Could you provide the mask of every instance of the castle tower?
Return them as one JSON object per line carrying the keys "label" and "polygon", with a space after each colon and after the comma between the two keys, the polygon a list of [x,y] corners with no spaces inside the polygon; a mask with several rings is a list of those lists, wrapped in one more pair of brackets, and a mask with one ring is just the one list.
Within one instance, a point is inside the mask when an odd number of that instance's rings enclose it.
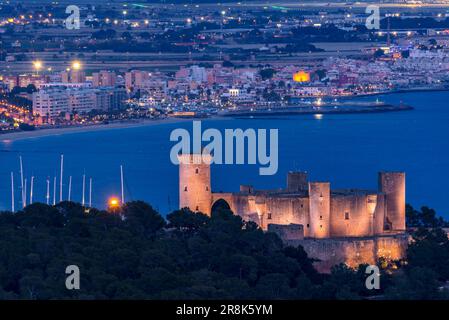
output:
{"label": "castle tower", "polygon": [[379,172],[379,191],[385,193],[386,217],[387,221],[392,224],[392,230],[396,230],[403,231],[405,230],[405,172]]}
{"label": "castle tower", "polygon": [[287,175],[287,191],[291,192],[306,191],[308,190],[308,184],[307,173],[305,172],[297,172],[289,171]]}
{"label": "castle tower", "polygon": [[309,182],[309,201],[310,219],[309,223],[310,227],[309,236],[313,238],[328,238],[330,235],[330,182]]}
{"label": "castle tower", "polygon": [[198,211],[208,215],[211,215],[212,197],[211,189],[210,166],[212,158],[210,155],[193,154],[184,154],[182,155],[178,155],[179,165],[179,204],[180,208],[188,207],[192,211],[196,212]]}

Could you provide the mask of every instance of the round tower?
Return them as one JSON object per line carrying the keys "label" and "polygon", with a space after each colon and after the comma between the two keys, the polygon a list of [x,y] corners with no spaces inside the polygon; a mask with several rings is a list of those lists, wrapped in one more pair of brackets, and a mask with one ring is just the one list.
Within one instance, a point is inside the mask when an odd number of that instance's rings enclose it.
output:
{"label": "round tower", "polygon": [[330,182],[309,182],[309,201],[310,227],[309,236],[313,238],[328,238],[330,235]]}
{"label": "round tower", "polygon": [[391,223],[392,230],[404,231],[406,229],[405,226],[405,172],[379,172],[379,190],[385,194],[386,216],[387,223]]}
{"label": "round tower", "polygon": [[195,212],[201,212],[210,216],[212,203],[211,183],[210,172],[210,165],[212,158],[210,155],[204,154],[184,154],[182,155],[178,155],[179,165],[179,204],[180,208],[188,207],[191,210]]}

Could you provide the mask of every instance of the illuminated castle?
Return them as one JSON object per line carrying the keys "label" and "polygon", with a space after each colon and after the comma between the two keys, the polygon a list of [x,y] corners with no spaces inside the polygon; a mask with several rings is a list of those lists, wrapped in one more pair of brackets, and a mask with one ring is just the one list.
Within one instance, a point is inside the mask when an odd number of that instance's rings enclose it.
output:
{"label": "illuminated castle", "polygon": [[218,206],[227,207],[245,220],[256,222],[263,230],[275,232],[288,244],[301,244],[309,254],[322,260],[321,269],[326,271],[332,264],[343,262],[355,266],[361,263],[374,263],[377,258],[397,259],[403,257],[407,243],[405,232],[405,174],[401,172],[380,172],[378,176],[378,191],[372,191],[355,189],[331,190],[329,182],[316,182],[308,181],[307,172],[288,172],[286,188],[278,190],[256,190],[251,186],[240,186],[240,191],[233,193],[216,193],[211,191],[210,158],[196,154],[179,156],[179,185],[180,207],[188,207],[192,210],[202,212],[209,215]]}

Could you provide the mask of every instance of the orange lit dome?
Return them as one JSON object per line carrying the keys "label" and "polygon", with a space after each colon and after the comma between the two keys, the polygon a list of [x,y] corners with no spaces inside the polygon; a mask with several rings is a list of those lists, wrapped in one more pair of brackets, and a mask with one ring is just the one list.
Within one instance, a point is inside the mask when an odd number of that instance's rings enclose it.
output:
{"label": "orange lit dome", "polygon": [[293,80],[296,82],[309,82],[310,80],[310,74],[302,70],[298,72],[293,74]]}

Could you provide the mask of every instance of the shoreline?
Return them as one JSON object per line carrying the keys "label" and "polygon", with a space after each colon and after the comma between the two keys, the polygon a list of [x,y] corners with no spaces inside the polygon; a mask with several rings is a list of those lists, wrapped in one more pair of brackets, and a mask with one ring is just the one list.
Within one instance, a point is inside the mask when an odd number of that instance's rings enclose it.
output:
{"label": "shoreline", "polygon": [[[14,141],[37,138],[70,134],[99,131],[113,130],[133,128],[148,126],[187,122],[195,120],[215,120],[219,119],[224,120],[237,119],[241,117],[255,116],[280,115],[308,115],[316,113],[325,114],[370,113],[374,113],[393,112],[411,110],[414,108],[411,107],[407,108],[382,108],[375,110],[368,108],[364,110],[359,109],[351,110],[328,110],[299,112],[291,110],[291,112],[282,111],[278,112],[246,112],[216,115],[205,118],[179,118],[173,117],[151,120],[152,119],[131,120],[120,122],[112,122],[108,124],[98,124],[62,127],[58,128],[52,128],[38,129],[31,131],[22,131],[0,134],[0,143],[9,143]],[[449,88],[420,89],[416,88],[411,90],[403,90],[348,97],[344,97],[344,100],[352,100],[355,98],[370,96],[385,95],[418,92],[434,92],[449,91]]]}
{"label": "shoreline", "polygon": [[191,120],[192,119],[172,118],[165,118],[163,119],[158,119],[154,120],[146,119],[138,121],[128,121],[105,124],[97,124],[68,127],[52,128],[38,129],[31,131],[23,131],[0,134],[0,142],[5,143],[21,140],[45,137],[89,132],[124,129],[165,124],[179,123]]}
{"label": "shoreline", "polygon": [[63,135],[111,130],[115,130],[135,128],[171,124],[182,123],[197,120],[205,120],[209,121],[218,120],[230,120],[231,118],[215,116],[204,118],[179,118],[173,117],[151,120],[152,119],[133,120],[118,122],[114,122],[107,124],[98,124],[62,127],[56,128],[37,129],[32,131],[22,131],[0,134],[0,143],[8,143],[21,140]]}

